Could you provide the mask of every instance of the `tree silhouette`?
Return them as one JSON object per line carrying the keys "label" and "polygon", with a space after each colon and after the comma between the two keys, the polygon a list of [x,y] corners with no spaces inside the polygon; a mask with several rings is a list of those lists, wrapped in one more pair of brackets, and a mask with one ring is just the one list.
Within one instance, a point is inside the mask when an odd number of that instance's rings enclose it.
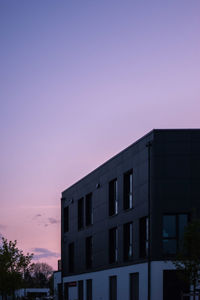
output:
{"label": "tree silhouette", "polygon": [[0,292],[4,299],[8,295],[14,295],[15,290],[21,288],[23,285],[23,278],[26,271],[29,268],[33,254],[28,254],[24,255],[22,250],[19,250],[16,245],[17,245],[17,241],[15,240],[14,242],[10,241],[8,242],[3,236],[2,239],[2,243],[0,247]]}
{"label": "tree silhouette", "polygon": [[183,280],[193,286],[194,296],[193,294],[193,299],[195,300],[195,294],[197,282],[200,278],[200,220],[194,220],[193,222],[189,223],[185,230],[183,239],[181,245],[180,249],[173,263],[175,265],[176,269],[181,271],[182,276],[181,274]]}

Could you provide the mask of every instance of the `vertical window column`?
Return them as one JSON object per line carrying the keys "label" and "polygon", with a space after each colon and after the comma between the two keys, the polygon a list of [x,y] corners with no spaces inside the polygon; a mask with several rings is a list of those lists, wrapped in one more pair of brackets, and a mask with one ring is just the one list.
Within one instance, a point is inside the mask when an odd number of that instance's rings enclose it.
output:
{"label": "vertical window column", "polygon": [[137,272],[133,273],[130,273],[129,276],[129,281],[130,291],[130,295],[129,300],[139,300],[139,273]]}
{"label": "vertical window column", "polygon": [[133,208],[133,174],[132,170],[124,174],[124,209],[129,209]]}
{"label": "vertical window column", "polygon": [[85,210],[86,216],[85,215],[86,221],[86,226],[92,225],[93,223],[93,215],[92,200],[92,193],[88,194],[87,194],[85,198],[85,202],[86,208]]}
{"label": "vertical window column", "polygon": [[78,230],[82,229],[84,226],[84,199],[82,198],[78,200]]}
{"label": "vertical window column", "polygon": [[117,300],[117,276],[110,276],[109,279],[109,300]]}
{"label": "vertical window column", "polygon": [[140,258],[146,258],[148,255],[148,225],[149,227],[148,218],[146,217],[141,217],[139,221],[139,227],[140,237],[139,250]]}
{"label": "vertical window column", "polygon": [[92,279],[88,279],[87,281],[86,279],[86,300],[92,300]]}
{"label": "vertical window column", "polygon": [[118,258],[118,231],[116,227],[115,228],[111,228],[109,231],[109,261],[110,263],[114,263],[117,262]]}
{"label": "vertical window column", "polygon": [[133,223],[131,222],[129,223],[124,224],[123,228],[124,238],[124,260],[126,261],[132,258],[133,256]]}
{"label": "vertical window column", "polygon": [[115,179],[110,182],[109,183],[109,216],[111,216],[118,213],[118,190],[117,179]]}
{"label": "vertical window column", "polygon": [[83,284],[83,280],[79,280],[81,281],[78,281],[78,300],[83,300],[84,298],[84,291]]}
{"label": "vertical window column", "polygon": [[68,206],[64,208],[64,233],[69,231],[69,207]]}

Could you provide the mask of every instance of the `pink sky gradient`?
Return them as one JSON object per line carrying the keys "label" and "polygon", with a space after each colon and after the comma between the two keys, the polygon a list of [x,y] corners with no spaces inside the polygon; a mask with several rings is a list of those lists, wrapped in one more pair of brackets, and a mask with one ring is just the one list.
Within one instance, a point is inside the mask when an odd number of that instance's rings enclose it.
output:
{"label": "pink sky gradient", "polygon": [[19,247],[36,255],[40,254],[40,261],[44,261],[56,268],[60,250],[60,197],[63,190],[130,144],[153,128],[200,128],[200,0],[190,0],[147,1],[143,0],[70,0],[66,1],[40,0],[2,0],[0,4],[0,77],[1,81],[0,96],[0,134],[1,138],[0,157],[0,234],[12,240],[17,239]]}

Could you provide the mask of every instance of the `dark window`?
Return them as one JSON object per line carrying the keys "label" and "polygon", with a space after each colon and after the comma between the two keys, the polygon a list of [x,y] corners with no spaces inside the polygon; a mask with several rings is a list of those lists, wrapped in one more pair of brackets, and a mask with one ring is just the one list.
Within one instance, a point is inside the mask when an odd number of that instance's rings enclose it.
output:
{"label": "dark window", "polygon": [[117,179],[115,179],[110,182],[109,183],[109,216],[111,216],[118,213],[118,192],[117,183]]}
{"label": "dark window", "polygon": [[86,196],[86,200],[85,198],[86,204],[86,226],[90,226],[89,225],[93,224],[93,217],[92,202],[92,193],[91,193],[87,195]]}
{"label": "dark window", "polygon": [[117,276],[110,276],[109,279],[109,300],[117,300]]}
{"label": "dark window", "polygon": [[83,282],[83,280],[80,280],[79,282],[78,280],[78,300],[83,300],[84,298]]}
{"label": "dark window", "polygon": [[188,223],[188,215],[186,214],[177,214],[173,215],[164,215],[163,218],[163,254],[168,255],[172,255],[176,254],[178,249],[180,248],[184,233],[184,230]]}
{"label": "dark window", "polygon": [[114,263],[117,262],[118,258],[118,243],[117,228],[113,228],[109,230],[109,261],[110,263]]}
{"label": "dark window", "polygon": [[130,273],[129,278],[130,294],[130,298],[128,299],[133,300],[139,300],[139,273],[137,272],[135,273]]}
{"label": "dark window", "polygon": [[78,200],[78,230],[82,229],[84,226],[84,199],[82,198]]}
{"label": "dark window", "polygon": [[123,228],[124,238],[124,260],[126,261],[132,258],[133,256],[133,223],[131,222],[129,223],[124,224]]}
{"label": "dark window", "polygon": [[87,281],[86,279],[86,300],[92,300],[92,279],[88,279]]}
{"label": "dark window", "polygon": [[64,283],[64,300],[68,300],[69,298],[68,285],[68,283]]}
{"label": "dark window", "polygon": [[58,300],[62,300],[63,296],[62,298],[62,285],[60,282],[57,286],[58,292]]}
{"label": "dark window", "polygon": [[68,258],[69,272],[74,272],[74,243],[70,243],[68,246]]}
{"label": "dark window", "polygon": [[124,174],[124,209],[128,209],[133,208],[133,174],[132,170]]}
{"label": "dark window", "polygon": [[139,239],[140,239],[139,248],[140,258],[144,258],[148,256],[148,218],[146,217],[141,217],[139,221],[139,230],[140,234]]}
{"label": "dark window", "polygon": [[86,245],[85,243],[86,249],[86,267],[87,269],[92,267],[92,236],[88,237],[86,239]]}
{"label": "dark window", "polygon": [[182,292],[187,293],[189,292],[189,283],[188,285],[187,281],[183,280],[184,276],[182,272],[183,271],[173,270],[163,270],[163,300],[180,300],[184,299],[185,300],[189,300],[190,298],[191,297],[186,297],[182,298],[181,294]]}
{"label": "dark window", "polygon": [[64,210],[64,232],[67,232],[69,229],[69,207],[65,207]]}

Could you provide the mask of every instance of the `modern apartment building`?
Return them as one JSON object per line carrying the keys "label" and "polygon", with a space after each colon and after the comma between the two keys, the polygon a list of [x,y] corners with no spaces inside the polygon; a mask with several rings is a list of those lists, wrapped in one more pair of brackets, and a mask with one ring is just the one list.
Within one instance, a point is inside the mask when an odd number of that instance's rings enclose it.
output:
{"label": "modern apartment building", "polygon": [[180,299],[180,290],[185,288],[180,281],[171,261],[179,248],[184,229],[190,219],[200,216],[200,129],[169,129],[165,130],[153,130],[70,187],[62,193],[61,206],[61,255],[62,267],[60,283],[60,298],[68,300],[176,300]]}

